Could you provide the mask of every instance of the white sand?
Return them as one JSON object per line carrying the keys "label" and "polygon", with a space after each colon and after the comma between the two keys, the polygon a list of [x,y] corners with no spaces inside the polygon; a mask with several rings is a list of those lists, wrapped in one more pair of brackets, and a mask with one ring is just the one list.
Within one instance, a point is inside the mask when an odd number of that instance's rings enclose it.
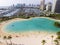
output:
{"label": "white sand", "polygon": [[[14,44],[20,45],[19,44],[23,45],[21,44],[26,45],[42,45],[41,41],[42,43],[42,40],[46,40],[46,44],[44,45],[49,45],[47,44],[52,45],[52,42],[53,42],[54,45],[54,42],[52,40],[52,36],[51,38],[52,34],[54,36],[53,40],[56,38],[56,34],[54,34],[50,33],[50,34],[46,32],[40,32],[42,33],[36,32],[32,32],[25,34],[18,36],[20,37],[15,37],[11,36],[13,37],[11,40],[13,44]],[[10,40],[7,40],[8,43],[10,43]],[[4,43],[6,44],[4,39],[3,42]]]}

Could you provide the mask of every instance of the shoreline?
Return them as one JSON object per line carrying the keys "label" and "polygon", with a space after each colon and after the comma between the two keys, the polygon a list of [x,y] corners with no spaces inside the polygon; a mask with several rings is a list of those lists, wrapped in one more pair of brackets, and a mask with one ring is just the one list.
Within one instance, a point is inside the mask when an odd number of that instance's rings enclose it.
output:
{"label": "shoreline", "polygon": [[[16,18],[11,20],[10,20],[2,22],[3,23],[0,23],[1,24],[0,27],[2,32],[5,32],[4,29],[5,31],[4,26],[5,26],[9,24],[10,23],[11,23],[15,21],[19,21],[30,20],[34,18],[24,19],[20,18]],[[56,21],[60,22],[60,20],[53,19],[48,17],[34,17],[37,18],[46,18],[47,19]],[[7,31],[7,33],[8,33],[8,32]]]}
{"label": "shoreline", "polygon": [[[12,39],[12,43],[18,44],[31,45],[38,45],[42,43],[39,43],[43,40],[46,40],[48,43],[49,44],[51,45],[51,36],[54,36],[53,40],[55,40],[57,36],[56,33],[43,31],[33,31],[27,32],[15,33],[9,33],[4,31],[4,26],[7,25],[12,22],[16,21],[20,21],[29,20],[33,18],[27,19],[16,18],[11,20],[10,20],[2,22],[1,24],[0,22],[0,29],[1,27],[0,33],[1,39],[5,36],[7,36],[8,38],[9,34],[12,38],[11,41]],[[34,17],[37,18],[47,18],[45,17]],[[4,43],[3,43],[4,45],[6,44]],[[49,17],[48,19],[50,19]],[[27,43],[26,41],[27,39]],[[53,20],[53,19],[52,18],[52,20]],[[59,21],[60,21],[60,20],[59,19]]]}

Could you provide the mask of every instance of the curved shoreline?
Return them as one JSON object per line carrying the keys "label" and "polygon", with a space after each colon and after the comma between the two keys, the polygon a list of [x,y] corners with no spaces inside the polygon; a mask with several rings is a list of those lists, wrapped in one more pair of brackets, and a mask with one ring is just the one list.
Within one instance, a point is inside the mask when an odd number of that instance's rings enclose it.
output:
{"label": "curved shoreline", "polygon": [[[2,22],[0,26],[2,34],[3,33],[7,33],[8,35],[8,32],[3,31],[5,30],[4,27],[5,26],[12,22],[17,21],[19,21],[30,20],[34,18],[25,19],[17,18],[14,19],[10,20],[3,22]],[[51,20],[59,21],[60,23],[60,20],[53,19],[48,17],[34,17],[37,18],[45,18]]]}
{"label": "curved shoreline", "polygon": [[[51,42],[51,36],[54,36],[53,40],[54,38],[55,40],[57,36],[56,33],[48,32],[42,31],[44,32],[40,31],[41,32],[37,31],[27,32],[25,32],[21,33],[23,32],[19,33],[9,33],[4,31],[4,26],[12,22],[16,21],[20,21],[29,20],[33,18],[27,19],[16,18],[11,20],[10,20],[2,22],[1,24],[0,22],[0,28],[1,28],[0,32],[0,36],[3,36],[1,37],[6,36],[7,36],[11,35],[12,37],[13,43],[15,40],[15,44],[18,43],[22,43],[23,40],[23,44],[26,44],[26,45],[30,44],[33,45],[33,43],[34,41],[34,45],[36,44],[35,43],[38,45],[41,44],[40,41],[45,40],[49,43],[48,44],[52,45],[50,44]],[[34,17],[37,18],[47,18],[45,17]],[[57,21],[57,20],[49,18],[46,19],[48,19]],[[28,44],[27,43],[26,41],[27,39],[29,43]],[[29,42],[30,41],[32,41],[32,43]],[[60,20],[58,20],[59,21],[60,23]],[[17,39],[15,39],[16,37]],[[18,41],[16,40],[18,39]],[[50,41],[49,42],[49,40],[50,40]]]}
{"label": "curved shoreline", "polygon": [[[25,19],[17,18],[14,19],[10,20],[9,20],[1,23],[1,27],[0,25],[2,32],[4,29],[5,31],[4,26],[9,25],[7,24],[14,22],[15,21],[19,21],[30,20],[34,18]],[[45,18],[51,20],[52,20],[60,22],[60,20],[53,19],[48,17],[34,17],[37,18]]]}

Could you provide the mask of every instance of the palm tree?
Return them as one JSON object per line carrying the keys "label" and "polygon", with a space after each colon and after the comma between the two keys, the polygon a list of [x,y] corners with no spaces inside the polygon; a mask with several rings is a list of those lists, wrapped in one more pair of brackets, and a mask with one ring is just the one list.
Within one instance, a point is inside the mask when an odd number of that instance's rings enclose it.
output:
{"label": "palm tree", "polygon": [[6,39],[8,38],[5,36],[4,35],[3,39],[6,40],[7,45],[8,45],[8,43]]}
{"label": "palm tree", "polygon": [[56,40],[57,38],[60,42],[60,32],[57,32],[57,37]]}
{"label": "palm tree", "polygon": [[42,40],[42,45],[45,45],[46,41],[44,40]]}
{"label": "palm tree", "polygon": [[51,36],[52,38],[53,41],[53,37],[54,37],[53,35]]}
{"label": "palm tree", "polygon": [[12,45],[12,40],[11,42],[12,37],[10,36],[8,36],[9,41],[10,39],[11,44],[9,45]]}
{"label": "palm tree", "polygon": [[58,41],[59,43],[60,39],[60,31],[55,34],[57,34],[57,38],[56,38]]}
{"label": "palm tree", "polygon": [[57,44],[55,45],[59,45],[59,44],[58,40],[54,40],[54,42]]}
{"label": "palm tree", "polygon": [[58,39],[60,42],[60,36],[59,36],[55,39]]}
{"label": "palm tree", "polygon": [[60,36],[60,31],[56,33],[58,34],[56,35]]}
{"label": "palm tree", "polygon": [[53,40],[54,36],[53,35],[51,36],[52,40],[52,45],[53,45]]}

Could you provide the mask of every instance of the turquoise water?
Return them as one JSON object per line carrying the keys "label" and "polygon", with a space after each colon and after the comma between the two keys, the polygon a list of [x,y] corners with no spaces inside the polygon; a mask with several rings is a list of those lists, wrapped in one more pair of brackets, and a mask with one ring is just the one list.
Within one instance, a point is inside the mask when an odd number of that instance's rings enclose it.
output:
{"label": "turquoise water", "polygon": [[54,26],[54,22],[56,22],[54,20],[50,20],[46,18],[33,18],[30,20],[18,21],[13,22],[9,24],[6,26],[5,25],[5,30],[11,32],[17,32],[30,31],[42,31],[55,32],[60,31],[60,28]]}

